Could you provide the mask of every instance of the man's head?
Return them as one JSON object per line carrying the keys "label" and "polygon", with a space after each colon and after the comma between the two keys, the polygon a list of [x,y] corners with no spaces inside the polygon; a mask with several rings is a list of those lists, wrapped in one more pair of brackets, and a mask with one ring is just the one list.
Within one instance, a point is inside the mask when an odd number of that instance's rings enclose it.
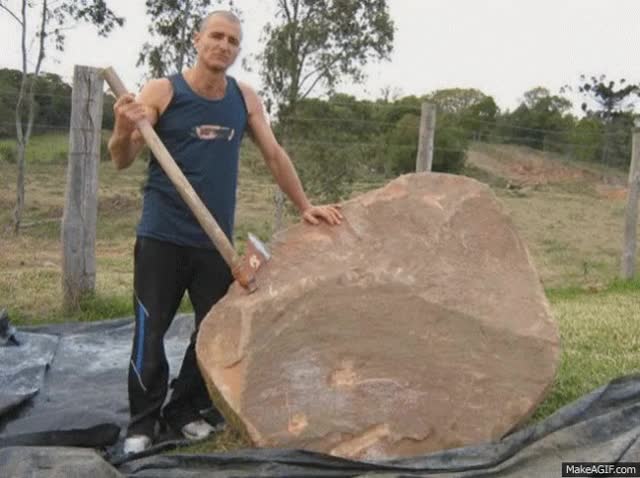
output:
{"label": "man's head", "polygon": [[219,10],[211,13],[204,18],[200,23],[198,31],[194,34],[194,43],[197,53],[198,61],[209,69],[223,71],[230,67],[236,59],[240,50],[240,44],[242,37],[242,32],[240,20],[235,14],[229,11]]}

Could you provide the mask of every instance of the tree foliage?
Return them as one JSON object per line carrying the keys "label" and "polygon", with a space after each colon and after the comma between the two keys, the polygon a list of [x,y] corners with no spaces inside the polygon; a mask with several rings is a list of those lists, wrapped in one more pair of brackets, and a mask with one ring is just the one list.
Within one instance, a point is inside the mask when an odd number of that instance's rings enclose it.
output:
{"label": "tree foliage", "polygon": [[[307,190],[314,198],[324,201],[336,201],[349,196],[356,178],[363,180],[394,176],[415,171],[421,106],[426,97],[409,96],[392,101],[378,100],[374,101],[358,100],[352,96],[336,93],[327,100],[305,99],[298,102],[295,115],[282,117],[276,128],[279,132],[286,124],[288,141],[287,147],[297,164],[299,173]],[[441,172],[459,173],[464,163],[469,134],[461,126],[463,114],[438,113],[435,136],[433,170]]]}
{"label": "tree foliage", "polygon": [[448,88],[434,91],[426,96],[427,101],[436,104],[438,111],[443,113],[454,114],[463,114],[476,105],[480,104],[487,96],[479,90],[472,88],[468,89],[458,88]]}
{"label": "tree foliage", "polygon": [[264,50],[259,56],[262,77],[266,92],[279,108],[295,109],[295,104],[313,91],[332,92],[341,79],[349,78],[356,82],[363,81],[363,65],[374,59],[387,59],[392,50],[394,27],[389,14],[386,0],[277,0],[277,20],[266,25],[263,34]]}
{"label": "tree foliage", "polygon": [[578,90],[586,100],[581,106],[587,117],[597,118],[603,125],[600,153],[600,161],[605,164],[614,164],[619,163],[626,164],[628,148],[627,144],[630,140],[630,129],[633,118],[632,112],[640,94],[640,84],[628,83],[624,78],[617,80],[610,80],[604,75],[587,77],[581,74]]}
{"label": "tree foliage", "polygon": [[[106,36],[116,27],[124,25],[124,18],[118,16],[110,9],[106,0],[78,0],[68,1],[43,0],[39,1],[35,0],[0,0],[0,11],[3,11],[21,25],[27,26],[26,21],[34,20],[39,23],[44,23],[44,27],[38,32],[38,36],[44,35],[45,42],[51,42],[58,51],[63,51],[66,38],[66,31],[73,27],[73,22],[82,22],[91,24],[95,26],[99,35]],[[20,13],[23,7],[26,14],[24,19]]]}
{"label": "tree foliage", "polygon": [[[72,87],[56,74],[43,72],[35,79],[34,94],[34,117],[33,134],[37,134],[58,131],[67,132],[70,123]],[[0,138],[6,138],[15,137],[15,110],[21,82],[22,71],[13,69],[0,69]],[[103,98],[104,103],[103,114],[103,128],[108,129],[112,128],[114,119],[112,105],[114,101],[113,96],[105,94]],[[23,115],[27,113],[23,103]]]}
{"label": "tree foliage", "polygon": [[617,81],[613,80],[607,81],[606,75],[594,76],[587,78],[584,74],[580,78],[581,82],[578,87],[578,91],[593,103],[595,103],[596,107],[591,106],[586,101],[581,104],[582,110],[589,115],[595,115],[607,121],[618,115],[632,110],[640,94],[640,84],[630,84],[623,78]]}
{"label": "tree foliage", "polygon": [[[281,119],[285,140],[296,126],[288,124],[283,117],[290,117],[296,114],[296,105],[313,93],[333,93],[337,84],[347,78],[359,83],[364,78],[363,67],[371,60],[388,58],[392,50],[394,34],[394,26],[389,14],[386,0],[277,0],[276,20],[267,24],[264,29],[262,41],[265,46],[258,59],[265,92],[269,104],[275,104]],[[296,158],[297,168],[307,189],[333,190],[330,200],[340,195],[341,184],[349,184],[353,179],[353,169],[347,167],[338,158],[332,146],[326,142],[317,143],[311,154],[301,154]],[[282,194],[279,190],[276,194],[276,229],[280,226],[284,202]],[[312,172],[320,165],[319,175]]]}
{"label": "tree foliage", "polygon": [[195,51],[192,43],[192,39],[202,20],[214,9],[226,5],[229,9],[233,9],[233,2],[221,0],[145,0],[146,13],[151,19],[148,30],[154,41],[144,43],[139,55],[137,66],[146,66],[148,76],[155,78],[181,71],[195,60]]}
{"label": "tree foliage", "polygon": [[486,139],[490,130],[496,119],[499,109],[493,98],[476,89],[449,88],[437,90],[425,96],[425,100],[436,105],[438,113],[447,115],[456,118],[457,127],[462,128],[469,137],[477,140]]}
{"label": "tree foliage", "polygon": [[[385,176],[391,176],[415,172],[416,168],[416,159],[418,151],[418,136],[420,120],[419,109],[414,113],[406,113],[385,135],[384,157],[383,158]],[[461,124],[461,115],[437,111],[432,170],[437,172],[456,173],[460,171],[464,165],[469,138]],[[421,102],[416,104],[417,109]]]}
{"label": "tree foliage", "polygon": [[558,150],[560,145],[567,143],[569,134],[575,119],[570,113],[572,102],[563,96],[551,94],[549,89],[542,87],[536,87],[525,92],[521,103],[513,112],[505,114],[498,134],[504,142],[521,144],[538,149]]}

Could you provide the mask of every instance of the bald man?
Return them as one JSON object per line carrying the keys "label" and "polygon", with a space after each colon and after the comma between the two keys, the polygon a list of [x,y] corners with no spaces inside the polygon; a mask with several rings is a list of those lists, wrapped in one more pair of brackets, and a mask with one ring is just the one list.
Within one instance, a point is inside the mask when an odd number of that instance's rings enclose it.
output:
{"label": "bald man", "polygon": [[[134,254],[134,308],[136,320],[128,378],[130,420],[124,445],[124,453],[138,453],[152,445],[162,419],[174,430],[189,439],[200,440],[212,434],[224,421],[211,402],[196,362],[195,339],[200,322],[216,302],[225,295],[232,280],[230,270],[153,156],[149,165],[141,219],[137,227]],[[194,66],[167,78],[153,79],[144,86],[137,98],[132,95],[123,96],[114,104],[115,126],[109,145],[112,160],[119,170],[128,167],[142,149],[144,140],[135,126],[136,121],[145,117],[151,123],[180,168],[230,240],[233,236],[239,152],[243,135],[246,130],[259,149],[276,182],[291,200],[307,223],[338,225],[343,217],[336,206],[314,206],[309,201],[288,155],[277,142],[264,112],[262,101],[252,88],[227,75],[227,71],[239,55],[242,33],[240,21],[231,11],[215,11],[203,19],[192,41],[198,55]],[[191,337],[177,379],[173,382],[170,401],[163,407],[167,395],[169,370],[164,348],[164,337],[186,291],[194,308],[196,330]],[[203,419],[202,411],[208,411],[208,421]]]}

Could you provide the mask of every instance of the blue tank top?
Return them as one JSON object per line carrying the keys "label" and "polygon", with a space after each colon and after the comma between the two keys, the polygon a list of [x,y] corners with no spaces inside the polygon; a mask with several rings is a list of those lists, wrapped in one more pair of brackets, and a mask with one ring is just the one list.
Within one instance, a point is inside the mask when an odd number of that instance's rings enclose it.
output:
{"label": "blue tank top", "polygon": [[[159,118],[154,129],[202,201],[212,214],[229,239],[233,240],[233,233],[240,144],[247,124],[247,108],[237,82],[231,77],[227,77],[227,87],[223,99],[209,100],[194,93],[180,73],[169,78],[173,88],[173,96],[165,112]],[[212,249],[214,245],[166,175],[152,154],[148,169],[148,176],[144,189],[142,216],[136,234],[181,245]]]}

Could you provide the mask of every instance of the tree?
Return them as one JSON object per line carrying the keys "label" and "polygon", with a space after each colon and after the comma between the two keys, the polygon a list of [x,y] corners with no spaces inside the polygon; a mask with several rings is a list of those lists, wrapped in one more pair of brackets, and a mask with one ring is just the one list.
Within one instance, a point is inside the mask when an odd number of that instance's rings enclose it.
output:
{"label": "tree", "polygon": [[603,128],[602,122],[596,118],[587,116],[580,119],[576,124],[572,132],[571,139],[572,148],[571,155],[574,159],[585,161],[597,161],[600,159],[603,136],[602,132]]}
{"label": "tree", "polygon": [[615,152],[620,149],[614,141],[615,137],[626,137],[628,133],[629,116],[633,111],[635,103],[640,95],[640,84],[630,84],[623,78],[617,81],[613,80],[607,81],[606,75],[588,77],[581,75],[578,90],[591,104],[595,104],[595,109],[585,101],[581,106],[583,111],[589,116],[598,118],[602,121],[604,128],[604,140],[601,152],[601,159],[602,163],[608,163],[612,157],[621,160],[620,153],[624,156],[625,152]]}
{"label": "tree", "polygon": [[[71,105],[72,87],[68,84],[57,74],[43,72],[35,80],[34,88],[35,92],[34,97],[34,120],[33,135],[49,131],[51,128],[59,130],[68,129],[71,113]],[[20,70],[8,69],[0,69],[0,122],[0,138],[15,137],[15,111],[22,74]],[[104,105],[103,122],[103,129],[111,129],[113,125],[113,111],[112,107],[115,100],[111,94],[103,94]]]}
{"label": "tree", "polygon": [[17,70],[4,69],[0,69],[0,138],[13,137],[15,134],[15,107],[19,89],[21,72]]}
{"label": "tree", "polygon": [[373,120],[374,106],[370,101],[359,101],[355,97],[344,94],[334,94],[327,100],[312,98],[303,99],[297,103],[295,116],[282,117],[276,128],[276,134],[281,134],[282,126],[286,124],[288,138],[295,138],[287,143],[287,148],[290,154],[298,159],[304,158],[303,167],[297,169],[306,186],[306,192],[316,200],[324,202],[331,202],[347,196],[356,176],[361,172],[366,174],[376,167],[374,156],[380,152],[380,137],[384,133],[383,125]]}
{"label": "tree", "polygon": [[261,73],[267,94],[279,108],[294,110],[297,102],[315,91],[332,92],[342,78],[350,78],[357,83],[363,80],[363,66],[372,59],[387,59],[392,50],[394,27],[389,14],[386,0],[277,0],[277,22],[266,24],[263,34],[264,49],[258,58],[261,64]]}
{"label": "tree", "polygon": [[437,104],[438,112],[454,114],[461,114],[468,110],[473,106],[483,101],[487,96],[482,92],[474,88],[462,89],[464,88],[448,88],[435,91],[426,96],[427,101]]}
{"label": "tree", "polygon": [[601,75],[598,77],[593,76],[587,79],[585,75],[581,75],[580,79],[581,83],[578,87],[579,92],[592,101],[599,107],[596,109],[591,108],[587,102],[582,103],[581,107],[584,112],[588,114],[597,116],[605,120],[608,120],[618,114],[632,111],[639,95],[640,97],[640,84],[628,84],[624,78],[618,80],[618,87],[615,80],[606,81],[606,75]]}
{"label": "tree", "polygon": [[192,42],[193,35],[199,27],[200,21],[217,6],[227,3],[229,8],[233,9],[233,1],[213,0],[145,0],[147,14],[152,20],[148,28],[149,33],[158,40],[154,43],[146,42],[143,46],[138,59],[137,66],[146,65],[149,77],[157,78],[176,72],[181,72],[185,66],[192,63],[195,59],[195,52]]}
{"label": "tree", "polygon": [[567,143],[570,132],[573,126],[574,118],[569,114],[572,104],[567,98],[557,95],[552,95],[548,89],[543,87],[536,87],[524,93],[521,104],[513,112],[506,115],[508,120],[501,131],[507,142],[522,144],[538,149],[547,149],[560,150]]}
{"label": "tree", "polygon": [[498,108],[493,97],[488,96],[478,89],[449,88],[435,91],[426,96],[425,100],[436,105],[437,109],[439,115],[444,114],[451,115],[457,119],[457,126],[463,128],[469,136],[477,140],[485,139],[494,128],[494,123],[498,112]]}
{"label": "tree", "polygon": [[[420,119],[419,113],[407,113],[388,131],[384,138],[384,149],[385,173],[400,174],[415,172],[416,168],[416,158],[418,150],[418,134]],[[465,162],[468,143],[464,130],[460,128],[460,119],[459,115],[438,111],[434,141],[434,153],[432,171],[451,173],[457,173],[461,171]],[[421,101],[416,103],[417,109]]]}
{"label": "tree", "polygon": [[[57,51],[63,51],[65,39],[64,31],[70,27],[69,22],[80,21],[92,23],[97,27],[99,35],[106,35],[117,25],[121,26],[124,22],[123,18],[117,16],[108,7],[105,0],[81,0],[67,1],[43,0],[39,3],[35,0],[18,0],[14,2],[0,1],[0,11],[3,11],[16,21],[20,28],[22,60],[21,80],[15,112],[15,118],[17,145],[17,164],[18,170],[17,179],[16,206],[14,210],[14,233],[19,233],[25,198],[25,151],[32,133],[35,110],[35,86],[47,49],[52,41]],[[29,34],[29,21],[33,17],[37,22],[37,29],[35,35],[38,41],[38,45],[33,72],[28,72],[28,51],[27,38]]]}
{"label": "tree", "polygon": [[[277,0],[277,20],[264,26],[262,41],[265,46],[258,59],[268,104],[274,104],[282,121],[287,116],[294,116],[298,102],[308,97],[312,92],[332,93],[339,82],[347,77],[357,83],[364,79],[363,68],[371,59],[388,59],[392,49],[395,28],[389,14],[386,0]],[[333,154],[320,154],[318,145],[314,158],[323,157],[324,171],[339,170],[346,173],[352,169],[336,163],[337,159]],[[281,226],[284,203],[282,192],[278,190],[276,194],[276,230]],[[304,163],[298,163],[303,182],[323,180],[330,175],[307,175]],[[283,126],[285,138],[287,126],[286,121]],[[350,180],[343,176],[342,180]]]}
{"label": "tree", "polygon": [[492,96],[486,96],[469,107],[462,115],[461,122],[461,126],[467,130],[472,131],[474,140],[479,141],[487,141],[489,136],[496,128],[496,119],[500,111]]}

